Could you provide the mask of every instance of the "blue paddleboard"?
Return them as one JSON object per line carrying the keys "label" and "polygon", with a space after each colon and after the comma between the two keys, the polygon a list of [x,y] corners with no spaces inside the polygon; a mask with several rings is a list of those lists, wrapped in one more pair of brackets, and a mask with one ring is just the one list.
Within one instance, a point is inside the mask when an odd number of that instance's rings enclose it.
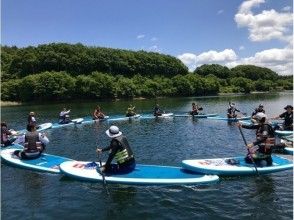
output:
{"label": "blue paddleboard", "polygon": [[1,150],[1,159],[6,162],[10,164],[14,165],[18,167],[37,171],[49,172],[54,173],[60,173],[59,165],[63,162],[72,160],[67,158],[48,154],[42,154],[39,158],[30,160],[21,160],[21,159],[12,153],[16,150],[20,150],[17,148],[8,148],[10,149]]}
{"label": "blue paddleboard", "polygon": [[283,130],[275,130],[275,134],[281,136],[288,136],[293,135],[293,131]]}
{"label": "blue paddleboard", "polygon": [[80,123],[85,124],[89,124],[97,122],[107,121],[109,118],[109,116],[105,116],[103,119],[99,119],[93,120],[93,118],[91,117],[85,117],[84,120]]}
{"label": "blue paddleboard", "polygon": [[52,126],[52,128],[56,128],[63,127],[71,125],[81,124],[82,123],[84,119],[82,118],[76,118],[78,119],[73,119],[72,122],[65,124],[54,123]]}
{"label": "blue paddleboard", "polygon": [[[250,175],[256,175],[256,171],[254,165],[245,162],[244,157],[235,157],[233,158],[227,158],[207,159],[185,160],[182,161],[182,166],[186,169],[196,172],[207,174],[212,174],[229,176]],[[290,169],[293,169],[293,162],[289,160],[279,156],[272,155],[273,162],[273,166],[257,167],[257,169],[259,174],[265,174],[277,172]],[[239,162],[239,164],[232,165],[227,162],[228,159],[233,159]]]}
{"label": "blue paddleboard", "polygon": [[[161,185],[198,184],[213,183],[219,180],[218,176],[214,175],[210,175],[198,174],[185,170],[179,167],[162,166],[152,165],[145,165],[137,164],[135,170],[127,174],[120,174],[108,176],[105,176],[105,181],[108,183],[133,184],[146,185]],[[96,167],[90,166],[89,168],[87,164],[93,164],[90,162],[72,161],[68,161],[60,164],[60,169],[62,173],[74,179],[96,182],[103,181],[103,177],[96,171]],[[99,164],[98,162],[95,164]]]}

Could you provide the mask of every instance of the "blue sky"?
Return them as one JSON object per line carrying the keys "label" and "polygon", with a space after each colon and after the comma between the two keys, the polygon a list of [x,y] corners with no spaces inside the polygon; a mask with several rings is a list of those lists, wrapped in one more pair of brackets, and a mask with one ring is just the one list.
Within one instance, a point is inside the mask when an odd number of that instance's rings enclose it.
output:
{"label": "blue sky", "polygon": [[191,70],[205,63],[217,63],[231,67],[240,64],[251,64],[269,67],[280,74],[293,74],[293,12],[293,3],[289,0],[204,0],[126,0],[122,1],[108,0],[99,1],[89,0],[52,0],[48,1],[34,0],[2,0],[2,17],[1,44],[6,45],[15,45],[19,47],[55,42],[80,43],[91,46],[99,46],[125,49],[154,51],[175,56],[182,60]]}

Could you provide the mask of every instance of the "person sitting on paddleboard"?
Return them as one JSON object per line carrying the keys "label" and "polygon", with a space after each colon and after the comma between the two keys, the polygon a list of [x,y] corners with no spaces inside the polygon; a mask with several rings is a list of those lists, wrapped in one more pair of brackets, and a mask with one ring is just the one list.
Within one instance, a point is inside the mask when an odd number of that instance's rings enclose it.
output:
{"label": "person sitting on paddleboard", "polygon": [[38,158],[45,149],[46,144],[50,143],[49,142],[49,139],[43,134],[40,133],[36,131],[36,127],[34,124],[31,124],[27,125],[27,131],[24,138],[25,139],[24,148],[23,150],[18,150],[14,151],[14,155],[15,155],[22,159],[34,159]]}
{"label": "person sitting on paddleboard", "polygon": [[227,117],[230,118],[237,118],[237,116],[236,112],[240,112],[240,110],[236,109],[235,104],[236,103],[230,103],[229,106],[230,106],[227,111]]}
{"label": "person sitting on paddleboard", "polygon": [[163,112],[159,107],[159,104],[155,104],[157,105],[154,107],[153,115],[156,116],[160,116],[164,113]]}
{"label": "person sitting on paddleboard", "polygon": [[35,113],[34,112],[30,112],[28,118],[28,124],[32,124],[36,125],[37,123],[36,124]]}
{"label": "person sitting on paddleboard", "polygon": [[261,104],[258,106],[259,107],[255,109],[253,113],[252,111],[252,118],[251,119],[252,123],[257,123],[256,119],[255,118],[256,114],[260,112],[265,114],[265,110],[262,108],[264,108],[263,104]]}
{"label": "person sitting on paddleboard", "polygon": [[204,108],[197,106],[199,105],[193,102],[192,105],[192,111],[189,112],[191,116],[192,115],[198,115],[200,110],[201,112],[203,109]]}
{"label": "person sitting on paddleboard", "polygon": [[101,110],[101,109],[99,105],[97,105],[96,109],[94,111],[93,116],[93,120],[102,119],[106,118],[105,117],[105,115]]}
{"label": "person sitting on paddleboard", "polygon": [[283,118],[284,120],[283,127],[279,129],[284,130],[289,130],[289,131],[293,130],[293,107],[292,105],[288,105],[283,109],[287,110],[285,112],[274,118],[272,119],[278,119]]}
{"label": "person sitting on paddleboard", "polygon": [[135,106],[133,106],[130,104],[126,112],[126,117],[130,117],[136,115],[135,108]]}
{"label": "person sitting on paddleboard", "polygon": [[63,108],[63,111],[60,112],[59,117],[59,124],[66,124],[71,122],[69,115],[69,114],[71,110],[66,110],[66,108]]}
{"label": "person sitting on paddleboard", "polygon": [[[256,117],[258,124],[250,125],[242,125],[239,123],[237,123],[237,126],[242,127],[248,129],[256,129],[256,141],[247,145],[251,154],[249,154],[245,157],[245,161],[248,163],[252,163],[252,159],[253,159],[257,166],[271,166],[272,164],[272,158],[271,156],[273,147],[275,146],[275,140],[274,131],[272,127],[267,121],[267,116],[263,113],[256,113]],[[257,145],[258,149],[254,151],[252,148]]]}
{"label": "person sitting on paddleboard", "polygon": [[1,147],[6,147],[12,144],[13,140],[14,139],[10,139],[10,135],[12,135],[12,132],[9,130],[8,129],[6,122],[1,122]]}
{"label": "person sitting on paddleboard", "polygon": [[[127,173],[128,173],[134,170],[136,165],[134,155],[125,136],[122,135],[122,133],[117,126],[111,126],[106,132],[106,133],[111,139],[110,146],[103,148],[97,148],[96,152],[99,154],[103,152],[108,151],[110,152],[108,158],[106,162],[103,166],[99,168],[98,172],[104,172],[108,174]],[[117,163],[118,164],[111,164],[111,163],[113,159],[116,159]]]}

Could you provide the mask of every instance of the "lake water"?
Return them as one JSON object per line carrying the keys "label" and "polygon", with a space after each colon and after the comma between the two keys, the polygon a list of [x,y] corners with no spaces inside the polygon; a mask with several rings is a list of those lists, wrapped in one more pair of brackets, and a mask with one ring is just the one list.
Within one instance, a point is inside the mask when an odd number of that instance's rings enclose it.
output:
{"label": "lake water", "polygon": [[[41,173],[15,168],[2,163],[1,168],[1,206],[2,219],[128,219],[279,219],[293,219],[293,171],[286,171],[258,177],[254,176],[242,177],[220,178],[220,182],[212,185],[188,186],[131,186],[115,184],[107,184],[109,196],[101,183],[92,183],[76,181],[60,175]],[[112,124],[117,125],[128,139],[136,158],[137,163],[148,164],[180,166],[182,159],[213,158],[246,155],[246,150],[238,129],[233,123],[229,124],[224,121],[202,119],[194,120],[190,118],[176,118],[172,119],[124,121],[112,123],[106,122],[47,130],[46,132],[51,142],[47,145],[47,153],[63,156],[78,160],[97,161],[95,152],[96,146],[108,146],[110,139],[105,135],[105,130]],[[124,114],[128,104],[133,103],[140,114],[151,112],[156,102],[167,112],[181,112],[190,111],[193,100],[202,105],[205,113],[217,113],[225,115],[229,100],[235,103],[241,111],[250,114],[260,103],[264,104],[266,112],[269,116],[275,116],[284,112],[283,107],[289,104],[293,104],[293,96],[291,92],[275,94],[260,94],[241,96],[190,98],[170,98],[154,100],[146,100],[107,102],[78,102],[62,104],[34,105],[27,105],[8,107],[2,107],[2,121],[6,121],[10,128],[21,129],[25,127],[28,112],[33,111],[37,113],[36,117],[39,123],[52,122],[57,120],[58,113],[64,106],[71,109],[71,118],[83,117],[91,114],[95,105],[99,104],[104,112],[110,115]],[[243,130],[248,143],[255,139],[253,130]]]}

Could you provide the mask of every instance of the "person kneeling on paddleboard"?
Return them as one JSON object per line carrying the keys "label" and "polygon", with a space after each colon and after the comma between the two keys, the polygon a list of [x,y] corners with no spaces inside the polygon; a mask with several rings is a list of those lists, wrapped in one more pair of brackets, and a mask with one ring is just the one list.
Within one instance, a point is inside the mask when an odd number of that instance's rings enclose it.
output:
{"label": "person kneeling on paddleboard", "polygon": [[63,111],[60,112],[59,117],[59,124],[67,124],[71,122],[69,115],[69,114],[71,110],[68,110],[67,112],[66,108],[63,108]]}
{"label": "person kneeling on paddleboard", "polygon": [[1,147],[6,147],[12,144],[15,139],[15,138],[13,139],[9,138],[11,137],[9,136],[14,134],[9,130],[8,129],[6,122],[1,122]]}
{"label": "person kneeling on paddleboard", "polygon": [[[105,151],[110,151],[106,164],[101,167],[99,167],[97,171],[99,172],[103,172],[109,174],[119,174],[128,173],[134,170],[136,165],[134,155],[132,151],[126,138],[122,134],[122,133],[117,126],[111,126],[106,132],[107,135],[111,138],[112,138],[110,145],[110,146],[100,149],[102,148],[97,148],[96,152],[99,154]],[[113,159],[116,159],[117,163],[118,164],[111,164],[111,163]]]}
{"label": "person kneeling on paddleboard", "polygon": [[126,112],[126,117],[130,117],[136,115],[135,108],[135,106],[133,106],[130,104]]}
{"label": "person kneeling on paddleboard", "polygon": [[240,112],[240,110],[236,109],[235,104],[236,103],[229,103],[229,107],[227,111],[227,117],[230,118],[237,118],[237,116],[236,112]]}
{"label": "person kneeling on paddleboard", "polygon": [[95,110],[93,114],[93,120],[102,119],[106,118],[105,117],[105,115],[101,110],[100,106],[98,105]]}
{"label": "person kneeling on paddleboard", "polygon": [[[242,127],[248,129],[257,129],[256,132],[256,141],[247,145],[249,149],[250,153],[245,157],[245,161],[248,163],[252,163],[252,159],[253,159],[257,166],[263,167],[264,166],[271,166],[272,164],[272,156],[271,158],[272,149],[275,145],[275,142],[274,131],[272,127],[267,121],[267,116],[263,113],[257,113],[255,117],[258,123],[259,124],[249,125],[242,125],[239,123],[237,123],[237,126]],[[253,150],[253,147],[257,145],[258,146],[258,150]]]}
{"label": "person kneeling on paddleboard", "polygon": [[190,115],[198,115],[200,110],[201,112],[203,109],[203,108],[198,106],[198,104],[195,104],[193,101],[192,106],[192,111],[189,112]]}
{"label": "person kneeling on paddleboard", "polygon": [[36,127],[34,124],[31,124],[27,125],[27,131],[24,138],[25,140],[24,146],[24,150],[18,150],[14,151],[14,155],[15,155],[22,159],[34,159],[38,158],[45,149],[45,145],[49,143],[49,141],[47,137],[43,134],[40,133],[36,131]]}
{"label": "person kneeling on paddleboard", "polygon": [[293,107],[292,105],[288,105],[283,109],[287,110],[285,112],[278,116],[272,119],[278,119],[283,118],[284,120],[284,122],[282,127],[281,129],[278,125],[278,127],[276,127],[276,129],[281,130],[289,130],[289,131],[293,130]]}
{"label": "person kneeling on paddleboard", "polygon": [[159,107],[159,104],[155,104],[157,105],[154,107],[153,115],[156,116],[160,116],[164,113],[163,112]]}

